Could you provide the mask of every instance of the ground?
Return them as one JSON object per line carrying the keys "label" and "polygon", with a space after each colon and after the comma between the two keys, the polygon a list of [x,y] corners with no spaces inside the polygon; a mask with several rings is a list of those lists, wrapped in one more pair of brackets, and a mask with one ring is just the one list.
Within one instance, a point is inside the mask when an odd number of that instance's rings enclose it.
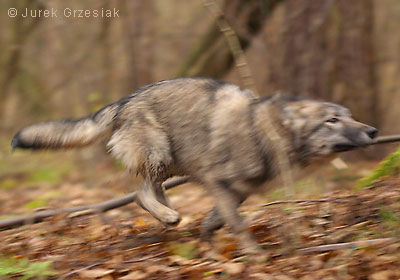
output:
{"label": "ground", "polygon": [[[101,214],[87,216],[65,214],[50,218],[39,224],[30,224],[14,229],[0,232],[0,279],[130,279],[376,279],[400,279],[400,243],[396,241],[400,228],[400,178],[389,177],[361,190],[354,190],[354,186],[359,178],[367,174],[378,162],[348,162],[348,168],[339,170],[330,164],[314,175],[295,184],[295,199],[325,199],[321,201],[298,203],[283,203],[260,207],[266,203],[287,198],[281,187],[252,197],[239,209],[249,222],[249,229],[253,231],[264,251],[256,256],[241,256],[237,249],[236,239],[227,228],[220,230],[214,238],[212,244],[201,241],[199,237],[199,225],[214,201],[199,186],[187,184],[168,191],[172,202],[184,218],[178,227],[166,230],[148,214],[137,206],[132,204]],[[0,177],[0,219],[6,218],[43,209],[62,208],[99,202],[120,196],[132,191],[140,181],[117,164],[105,159],[93,160],[90,151],[43,153],[17,153],[12,155],[5,149],[2,153]],[[317,252],[308,252],[300,249],[327,244],[350,243],[346,248]],[[363,243],[358,241],[380,239],[371,243]]]}

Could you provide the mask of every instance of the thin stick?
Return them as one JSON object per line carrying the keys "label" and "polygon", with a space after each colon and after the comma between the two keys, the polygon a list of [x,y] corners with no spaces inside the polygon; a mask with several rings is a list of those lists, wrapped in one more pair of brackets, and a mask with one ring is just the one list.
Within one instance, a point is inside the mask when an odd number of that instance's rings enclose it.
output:
{"label": "thin stick", "polygon": [[315,252],[323,252],[337,250],[346,249],[353,248],[351,249],[360,248],[374,246],[391,244],[397,241],[397,239],[391,238],[383,238],[381,239],[377,239],[358,241],[343,243],[332,244],[316,246],[300,249],[298,251],[305,254]]}
{"label": "thin stick", "polygon": [[[136,193],[134,192],[121,197],[95,204],[62,209],[40,211],[35,213],[2,220],[0,220],[0,231],[11,229],[27,224],[38,223],[42,221],[46,218],[65,213],[71,213],[93,209],[95,211],[89,211],[85,214],[94,214],[100,212],[105,212],[125,205],[135,201],[136,197]],[[190,179],[189,175],[184,177],[175,177],[162,184],[166,189],[170,189],[185,183],[187,183]],[[377,138],[375,142],[369,145],[389,143],[400,141],[400,135],[392,135],[388,136],[382,136]],[[286,203],[319,202],[326,202],[330,200],[320,199],[322,200],[294,200],[276,201],[263,205],[262,207]]]}
{"label": "thin stick", "polygon": [[[220,30],[225,36],[234,58],[235,63],[245,87],[252,90],[257,97],[259,94],[256,88],[254,80],[253,80],[250,68],[249,68],[238,38],[236,34],[227,21],[223,12],[217,4],[215,0],[203,0],[204,6],[209,9]],[[294,186],[290,163],[289,156],[281,136],[279,134],[274,124],[267,118],[265,118],[265,124],[268,128],[270,138],[272,145],[277,153],[277,157],[278,165],[283,184],[285,186],[286,196],[291,198],[294,194]]]}
{"label": "thin stick", "polygon": [[[94,214],[101,212],[105,212],[125,205],[135,201],[136,197],[136,192],[129,193],[130,194],[103,202],[95,204],[79,206],[70,208],[51,210],[47,210],[34,213],[30,214],[2,220],[0,222],[0,231],[10,229],[21,226],[27,224],[38,223],[42,221],[46,218],[58,215],[65,213],[70,213],[83,211],[88,210],[95,210],[93,211],[88,211],[79,216]],[[176,177],[166,181],[163,185],[165,189],[170,189],[177,186],[188,182],[190,177],[188,175],[183,177]]]}
{"label": "thin stick", "polygon": [[309,200],[286,200],[274,201],[263,205],[260,207],[266,207],[275,205],[280,204],[298,203],[310,203],[331,202],[339,199],[311,199]]}
{"label": "thin stick", "polygon": [[383,136],[377,137],[376,141],[370,145],[380,144],[383,144],[395,142],[399,142],[400,140],[400,135],[390,135],[386,136]]}
{"label": "thin stick", "polygon": [[90,269],[97,266],[104,264],[105,263],[100,262],[98,263],[92,264],[81,268],[76,270],[70,271],[70,272],[65,274],[58,278],[56,279],[59,280],[63,280],[67,278],[84,270]]}
{"label": "thin stick", "polygon": [[157,253],[157,254],[144,257],[131,259],[131,260],[124,261],[123,263],[135,263],[144,261],[161,256],[165,255],[169,253],[168,251],[163,251],[159,253]]}
{"label": "thin stick", "polygon": [[239,40],[234,31],[228,23],[223,12],[216,3],[215,0],[203,0],[204,6],[209,9],[220,30],[224,35],[226,39],[232,54],[234,58],[235,65],[243,82],[243,87],[250,89],[258,96],[257,92],[250,68],[249,68],[245,58],[244,53],[241,47]]}

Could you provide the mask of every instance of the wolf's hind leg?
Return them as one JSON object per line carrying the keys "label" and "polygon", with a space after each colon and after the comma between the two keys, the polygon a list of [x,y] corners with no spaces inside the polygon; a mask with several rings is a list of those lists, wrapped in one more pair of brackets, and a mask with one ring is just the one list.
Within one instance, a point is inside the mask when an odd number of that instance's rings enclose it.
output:
{"label": "wolf's hind leg", "polygon": [[215,231],[223,227],[225,223],[223,219],[219,213],[216,207],[209,211],[209,212],[204,220],[202,221],[200,231],[201,229],[201,236],[204,240],[209,241],[210,241],[212,236]]}
{"label": "wolf's hind leg", "polygon": [[[249,253],[255,253],[258,249],[257,243],[254,239],[247,227],[246,224],[238,213],[237,209],[240,204],[242,200],[236,191],[232,190],[229,185],[215,183],[210,189],[216,199],[216,214],[210,214],[211,216],[214,215],[219,214],[223,221],[228,225],[229,225],[233,232],[237,235],[240,240],[240,244],[244,252]],[[212,228],[215,228],[218,224],[218,220],[215,221]]]}
{"label": "wolf's hind leg", "polygon": [[[202,238],[206,240],[210,240],[215,231],[223,227],[225,224],[224,220],[219,213],[215,205],[208,213],[204,220],[202,221],[201,226],[201,234]],[[245,197],[241,197],[238,206],[247,198]]]}
{"label": "wolf's hind leg", "polygon": [[168,199],[162,189],[162,195],[160,192],[161,187],[159,183],[152,182],[149,180],[145,180],[140,187],[138,191],[137,201],[139,205],[150,213],[154,217],[164,224],[170,226],[176,225],[180,222],[181,218],[178,212],[169,207]]}

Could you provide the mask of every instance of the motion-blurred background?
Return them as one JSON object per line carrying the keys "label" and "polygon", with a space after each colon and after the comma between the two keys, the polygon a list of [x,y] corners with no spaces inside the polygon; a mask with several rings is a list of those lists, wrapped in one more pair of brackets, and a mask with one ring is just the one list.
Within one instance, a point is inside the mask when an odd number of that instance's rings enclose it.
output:
{"label": "motion-blurred background", "polygon": [[[235,70],[232,57],[225,39],[201,1],[165,0],[106,0],[102,1],[24,0],[1,0],[0,5],[0,122],[2,130],[11,133],[22,125],[51,118],[78,117],[89,113],[114,100],[128,95],[140,86],[160,80],[183,76],[206,76],[218,78],[240,84],[241,80]],[[400,132],[398,123],[400,98],[400,2],[396,0],[231,0],[218,2],[239,37],[260,92],[265,95],[277,90],[299,95],[328,99],[349,107],[357,119],[378,127],[382,135]],[[66,17],[63,13],[65,8],[80,10],[119,10],[118,16],[106,17]],[[57,9],[57,17],[21,17],[26,8],[30,10]],[[19,13],[17,17],[7,16],[8,8],[16,8]]]}
{"label": "motion-blurred background", "polygon": [[[220,31],[201,0],[0,0],[0,220],[46,209],[56,209],[101,202],[132,192],[140,182],[119,163],[106,156],[104,147],[100,146],[70,151],[17,151],[11,155],[10,144],[13,134],[25,125],[44,120],[83,117],[149,83],[184,76],[203,76],[221,79],[243,86],[224,36]],[[0,231],[0,277],[21,276],[20,261],[23,265],[32,264],[32,270],[23,267],[23,271],[36,279],[47,279],[49,264],[65,279],[71,270],[82,271],[83,266],[97,265],[100,260],[107,260],[108,275],[100,279],[113,279],[133,271],[127,279],[162,279],[199,279],[198,274],[214,279],[226,279],[231,274],[241,275],[234,279],[248,279],[252,272],[259,272],[252,279],[298,279],[310,272],[314,277],[300,279],[399,279],[399,243],[377,250],[369,247],[362,251],[358,246],[338,252],[292,258],[295,248],[378,238],[394,237],[399,240],[400,217],[398,180],[399,168],[399,152],[386,161],[390,166],[371,173],[379,161],[398,145],[390,144],[341,155],[343,161],[325,165],[311,176],[295,182],[292,191],[294,199],[345,198],[344,203],[334,202],[276,206],[260,209],[267,202],[288,199],[288,193],[282,188],[268,189],[266,193],[249,198],[241,208],[261,242],[268,242],[272,246],[263,262],[251,263],[244,259],[234,263],[230,270],[209,261],[208,247],[199,241],[198,226],[213,204],[213,199],[199,186],[193,184],[167,191],[172,203],[184,218],[179,226],[169,234],[148,214],[134,203],[105,213],[86,217],[59,215],[34,226],[28,219],[25,226],[14,230]],[[216,0],[239,38],[260,94],[266,95],[276,91],[333,101],[349,107],[356,119],[380,129],[380,135],[400,134],[400,0]],[[225,227],[213,242],[224,262],[234,257],[235,246]],[[362,177],[374,175],[363,190],[354,188]],[[98,276],[82,274],[80,279],[94,279]],[[205,268],[185,260],[197,259]],[[39,16],[39,10],[48,12],[49,17]],[[133,258],[135,264],[119,264]],[[283,276],[274,278],[267,272]],[[77,273],[69,279],[79,279]],[[158,260],[157,268],[150,267]]]}
{"label": "motion-blurred background", "polygon": [[[93,112],[105,105],[130,94],[138,87],[161,80],[185,76],[204,76],[226,80],[243,86],[225,38],[202,1],[164,0],[88,0],[84,1],[42,0],[1,0],[0,5],[0,131],[0,189],[10,190],[25,183],[40,182],[64,183],[70,179],[94,187],[100,185],[98,175],[111,175],[103,181],[110,182],[114,168],[123,170],[119,164],[107,159],[104,147],[98,147],[69,152],[33,153],[20,152],[11,156],[9,148],[12,135],[22,127],[32,123],[51,119],[78,118]],[[349,107],[357,119],[380,129],[380,135],[400,133],[398,121],[400,114],[400,1],[394,0],[216,0],[240,40],[259,93],[265,95],[277,91],[333,101]],[[352,184],[367,173],[377,162],[353,164],[347,174],[343,174],[335,169],[320,171],[324,180]],[[343,155],[345,160],[383,159],[397,145],[391,144]],[[131,176],[127,176],[126,184],[130,184]],[[315,185],[321,185],[317,177]]]}

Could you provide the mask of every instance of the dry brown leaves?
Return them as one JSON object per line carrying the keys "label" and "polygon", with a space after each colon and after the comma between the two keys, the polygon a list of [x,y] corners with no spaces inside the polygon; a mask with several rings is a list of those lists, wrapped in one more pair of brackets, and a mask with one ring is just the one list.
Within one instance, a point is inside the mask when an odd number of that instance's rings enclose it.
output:
{"label": "dry brown leaves", "polygon": [[[199,237],[199,225],[208,207],[199,209],[197,213],[184,213],[185,217],[184,223],[177,228],[166,230],[152,220],[147,214],[137,215],[138,207],[122,208],[106,214],[85,217],[62,215],[46,220],[43,224],[29,225],[17,229],[0,232],[0,251],[2,255],[26,257],[35,261],[53,261],[53,267],[59,274],[55,279],[247,279],[380,279],[398,279],[400,275],[400,243],[367,246],[307,254],[301,254],[298,249],[320,245],[390,237],[398,238],[400,227],[400,179],[378,183],[375,187],[356,193],[338,191],[331,194],[328,198],[341,197],[340,200],[321,203],[305,203],[274,205],[248,214],[251,221],[250,227],[265,251],[254,257],[243,257],[238,253],[235,237],[225,228],[216,234],[212,244],[202,242]],[[196,189],[192,195],[202,200],[202,193]]]}

